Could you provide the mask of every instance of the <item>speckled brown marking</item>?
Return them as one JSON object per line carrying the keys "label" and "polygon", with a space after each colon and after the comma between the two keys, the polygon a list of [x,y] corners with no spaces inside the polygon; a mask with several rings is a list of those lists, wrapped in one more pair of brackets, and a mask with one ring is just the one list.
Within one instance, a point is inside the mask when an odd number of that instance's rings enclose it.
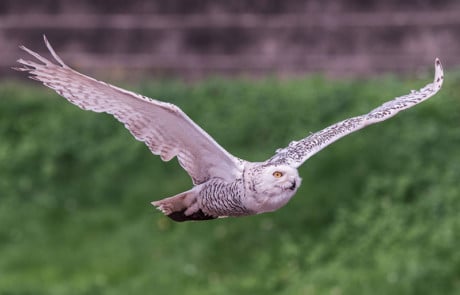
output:
{"label": "speckled brown marking", "polygon": [[442,66],[438,58],[436,60],[435,75],[434,82],[427,85],[418,91],[412,91],[407,95],[401,96],[394,99],[373,110],[367,114],[342,121],[311,135],[297,142],[291,142],[287,148],[277,150],[277,153],[267,162],[274,163],[286,163],[298,167],[309,158],[330,144],[346,135],[372,124],[380,122],[390,118],[395,115],[400,111],[407,109],[433,96],[441,88],[443,79]]}

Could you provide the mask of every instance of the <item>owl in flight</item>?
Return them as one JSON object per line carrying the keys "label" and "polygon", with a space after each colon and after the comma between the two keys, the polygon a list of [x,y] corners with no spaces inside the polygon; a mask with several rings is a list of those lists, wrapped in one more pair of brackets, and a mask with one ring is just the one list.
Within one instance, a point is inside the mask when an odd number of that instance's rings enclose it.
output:
{"label": "owl in flight", "polygon": [[14,69],[31,73],[31,78],[39,81],[82,109],[111,114],[126,127],[136,139],[145,143],[153,154],[160,155],[162,160],[168,161],[175,157],[191,177],[194,185],[192,189],[151,203],[174,221],[203,220],[232,216],[243,216],[274,211],[285,205],[296,192],[302,182],[296,169],[312,156],[330,144],[341,138],[366,126],[386,120],[400,112],[426,100],[438,92],[443,84],[443,70],[439,59],[435,59],[435,74],[434,81],[417,91],[413,90],[408,94],[393,99],[366,114],[341,121],[298,141],[291,142],[287,147],[277,150],[274,156],[264,162],[251,162],[237,158],[225,150],[209,135],[195,123],[176,105],[152,99],[117,87],[84,75],[67,66],[55,52],[45,37],[44,41],[55,62],[49,60],[23,46],[19,47],[34,57],[37,61],[19,59],[20,67]]}

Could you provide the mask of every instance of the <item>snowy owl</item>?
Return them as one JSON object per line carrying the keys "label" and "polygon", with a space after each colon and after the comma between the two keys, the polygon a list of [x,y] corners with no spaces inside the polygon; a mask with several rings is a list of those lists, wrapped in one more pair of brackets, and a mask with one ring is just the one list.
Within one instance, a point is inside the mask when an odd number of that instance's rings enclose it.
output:
{"label": "snowy owl", "polygon": [[82,109],[111,114],[126,127],[136,139],[145,143],[153,154],[160,155],[162,160],[168,161],[175,157],[190,176],[194,185],[191,189],[168,198],[151,203],[174,221],[205,220],[230,216],[237,217],[274,211],[285,205],[295,194],[301,183],[297,168],[312,156],[330,144],[351,133],[372,124],[386,120],[400,112],[426,100],[438,92],[443,82],[443,70],[439,59],[435,59],[435,74],[434,81],[417,91],[413,90],[408,94],[398,97],[363,115],[346,119],[298,141],[291,142],[287,147],[277,150],[274,156],[264,162],[249,162],[231,155],[175,105],[146,97],[97,80],[82,74],[67,66],[55,52],[45,37],[45,43],[56,63],[23,46],[19,47],[39,61],[17,60],[22,66],[14,69],[31,73],[31,78],[39,81]]}

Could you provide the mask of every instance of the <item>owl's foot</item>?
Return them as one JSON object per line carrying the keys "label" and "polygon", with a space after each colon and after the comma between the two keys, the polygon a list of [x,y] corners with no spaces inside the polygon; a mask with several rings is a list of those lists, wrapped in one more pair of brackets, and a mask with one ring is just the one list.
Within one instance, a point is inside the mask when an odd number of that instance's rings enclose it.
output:
{"label": "owl's foot", "polygon": [[199,210],[189,215],[186,215],[186,210],[173,212],[167,215],[167,216],[175,221],[180,222],[187,221],[191,221],[196,220],[194,221],[215,219],[216,217],[209,215],[205,214],[200,208]]}
{"label": "owl's foot", "polygon": [[214,216],[208,215],[201,210],[198,205],[197,201],[196,194],[193,189],[171,197],[167,198],[157,201],[151,203],[166,215],[172,219],[179,222],[183,221],[196,220],[207,220],[217,218]]}

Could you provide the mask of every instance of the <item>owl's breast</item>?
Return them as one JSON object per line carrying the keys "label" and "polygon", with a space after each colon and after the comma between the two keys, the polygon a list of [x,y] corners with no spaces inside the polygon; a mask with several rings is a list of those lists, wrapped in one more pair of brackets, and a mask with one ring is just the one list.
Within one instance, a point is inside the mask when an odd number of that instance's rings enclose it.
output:
{"label": "owl's breast", "polygon": [[254,214],[255,212],[247,208],[244,204],[243,200],[245,197],[245,190],[242,178],[230,183],[219,179],[213,179],[202,185],[198,201],[202,210],[209,215],[218,216],[241,216]]}

